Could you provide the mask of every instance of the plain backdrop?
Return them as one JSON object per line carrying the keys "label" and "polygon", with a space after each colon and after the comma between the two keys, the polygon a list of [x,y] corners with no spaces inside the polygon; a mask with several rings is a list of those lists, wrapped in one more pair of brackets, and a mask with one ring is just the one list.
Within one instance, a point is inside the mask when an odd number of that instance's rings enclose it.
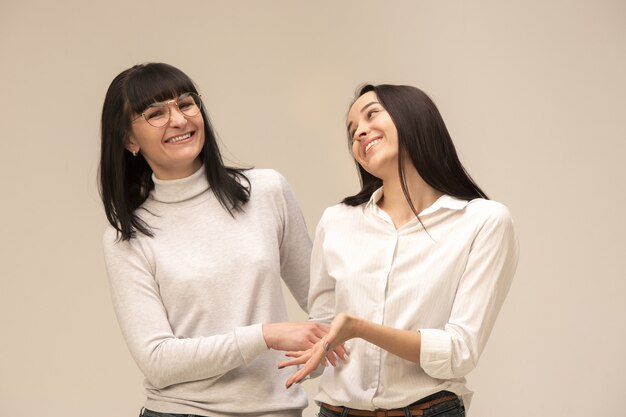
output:
{"label": "plain backdrop", "polygon": [[[99,118],[106,89],[115,75],[138,62],[159,61],[173,64],[189,74],[199,86],[230,165],[277,168],[293,186],[312,234],[323,209],[358,189],[358,180],[346,143],[344,118],[356,88],[364,82],[409,84],[423,88],[439,106],[466,168],[490,197],[507,205],[513,214],[521,245],[520,263],[511,291],[477,369],[469,377],[469,387],[476,392],[469,416],[490,417],[624,415],[626,328],[625,180],[626,126],[626,2],[620,0],[440,1],[297,1],[279,0],[257,1],[56,1],[0,0],[0,216],[0,414],[4,416],[136,416],[143,402],[142,377],[122,341],[111,305],[100,243],[105,220],[96,185],[99,154]],[[295,321],[306,317],[290,299],[290,315]],[[305,383],[310,396],[316,391],[316,380]],[[313,417],[316,408],[310,405],[304,416]]]}

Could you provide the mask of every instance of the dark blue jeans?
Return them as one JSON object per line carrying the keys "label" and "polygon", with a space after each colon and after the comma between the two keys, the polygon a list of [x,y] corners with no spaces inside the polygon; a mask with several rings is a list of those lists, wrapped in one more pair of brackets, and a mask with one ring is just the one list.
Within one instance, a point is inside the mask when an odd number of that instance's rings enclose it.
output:
{"label": "dark blue jeans", "polygon": [[184,414],[164,413],[158,412],[143,408],[140,413],[138,417],[207,417],[193,414]]}
{"label": "dark blue jeans", "polygon": [[[465,417],[465,412],[464,407],[460,399],[458,398],[453,400],[448,401],[435,405],[424,411],[423,417]],[[404,408],[405,410],[405,417],[412,417],[409,409],[411,406],[453,394],[447,391],[442,391],[422,399]],[[349,417],[349,408],[344,408],[343,412],[336,412],[321,406],[320,408],[319,417]]]}

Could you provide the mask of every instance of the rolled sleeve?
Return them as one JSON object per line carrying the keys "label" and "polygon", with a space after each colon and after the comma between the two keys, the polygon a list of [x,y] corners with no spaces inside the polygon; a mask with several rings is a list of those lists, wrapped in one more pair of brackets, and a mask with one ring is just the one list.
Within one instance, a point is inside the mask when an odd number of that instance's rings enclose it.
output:
{"label": "rolled sleeve", "polygon": [[421,339],[420,365],[428,375],[437,378],[444,379],[451,378],[453,374],[451,366],[452,346],[450,335],[445,330],[429,329],[420,329]]}

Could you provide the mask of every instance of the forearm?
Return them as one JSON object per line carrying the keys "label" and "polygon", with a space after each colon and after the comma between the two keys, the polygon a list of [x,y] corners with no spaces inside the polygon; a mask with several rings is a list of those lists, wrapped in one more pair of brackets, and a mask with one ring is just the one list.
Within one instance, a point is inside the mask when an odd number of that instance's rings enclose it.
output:
{"label": "forearm", "polygon": [[187,338],[166,337],[159,341],[157,337],[148,342],[145,337],[140,340],[131,341],[127,338],[131,352],[146,378],[156,388],[161,388],[180,383],[216,377],[238,367],[251,362],[261,353],[267,350],[261,335],[261,329],[259,325],[239,327],[228,333],[205,337]]}
{"label": "forearm", "polygon": [[403,330],[377,324],[364,319],[352,316],[348,316],[349,325],[352,329],[353,338],[357,337],[365,340],[389,352],[406,360],[419,364],[420,362],[420,354],[421,336],[418,331]]}
{"label": "forearm", "polygon": [[288,389],[293,383],[302,381],[303,378],[312,373],[325,358],[332,361],[328,355],[334,355],[329,352],[332,348],[336,355],[346,360],[343,348],[337,354],[337,348],[344,342],[354,338],[360,338],[380,347],[385,350],[406,360],[420,364],[420,349],[421,337],[419,332],[415,331],[402,330],[376,324],[361,318],[341,313],[334,318],[328,334],[322,341],[306,352],[300,352],[295,359],[282,362],[279,367],[304,364],[305,365],[285,382]]}

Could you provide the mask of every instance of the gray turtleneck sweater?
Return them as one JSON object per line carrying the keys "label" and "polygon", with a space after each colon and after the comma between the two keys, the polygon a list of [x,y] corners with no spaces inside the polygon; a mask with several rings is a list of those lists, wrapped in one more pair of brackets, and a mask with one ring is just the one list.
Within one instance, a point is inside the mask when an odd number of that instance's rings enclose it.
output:
{"label": "gray turtleneck sweater", "polygon": [[251,183],[251,199],[234,218],[222,207],[210,189],[203,168],[185,179],[164,181],[153,178],[156,187],[137,212],[154,231],[153,239],[140,234],[129,241],[116,242],[116,230],[109,226],[103,236],[106,268],[109,276],[113,305],[124,337],[131,353],[145,377],[146,408],[162,412],[223,417],[237,414],[297,416],[307,404],[306,396],[300,387],[284,388],[284,382],[293,371],[289,369],[277,370],[277,364],[284,356],[279,352],[267,349],[262,333],[261,323],[289,321],[280,283],[282,279],[305,311],[309,281],[309,263],[311,244],[302,215],[293,194],[284,178],[273,170],[250,170],[245,173]]}

